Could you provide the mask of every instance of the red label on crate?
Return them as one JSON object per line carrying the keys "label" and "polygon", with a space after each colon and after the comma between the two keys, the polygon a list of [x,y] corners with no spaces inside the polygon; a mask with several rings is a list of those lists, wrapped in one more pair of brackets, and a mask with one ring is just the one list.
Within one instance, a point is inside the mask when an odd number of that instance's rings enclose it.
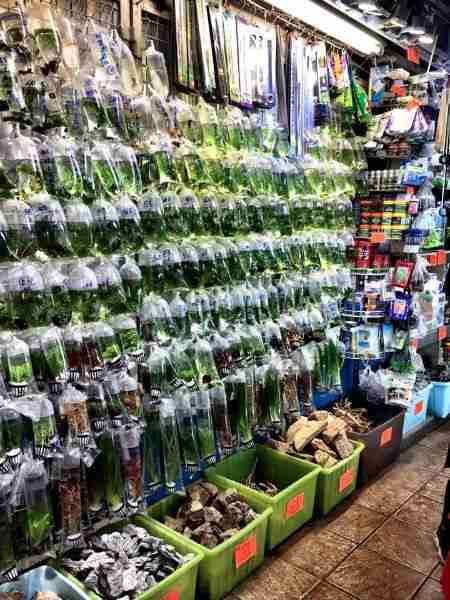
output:
{"label": "red label on crate", "polygon": [[420,55],[419,48],[415,46],[411,47],[407,47],[407,59],[411,62],[415,64],[420,64]]}
{"label": "red label on crate", "polygon": [[390,91],[395,95],[399,97],[403,97],[406,96],[406,90],[404,86],[396,83],[391,86]]}
{"label": "red label on crate", "polygon": [[373,232],[371,235],[370,241],[373,243],[383,243],[385,240],[385,236],[383,232]]}
{"label": "red label on crate", "polygon": [[409,101],[406,107],[408,110],[412,110],[422,105],[420,101],[415,98],[413,98],[413,99]]}
{"label": "red label on crate", "polygon": [[381,435],[380,442],[380,447],[382,447],[388,444],[392,439],[393,434],[393,430],[392,427],[388,427],[390,428],[385,429]]}
{"label": "red label on crate", "polygon": [[166,594],[163,598],[163,600],[180,600],[180,594],[179,590],[172,590]]}
{"label": "red label on crate", "polygon": [[339,493],[343,492],[346,489],[352,484],[353,480],[353,470],[354,469],[350,468],[342,474],[339,480]]}
{"label": "red label on crate", "polygon": [[235,563],[236,569],[238,569],[256,555],[257,551],[257,544],[256,533],[248,538],[240,544],[235,548]]}
{"label": "red label on crate", "polygon": [[447,262],[447,253],[443,250],[441,250],[437,252],[438,257],[437,260],[437,265],[445,265]]}
{"label": "red label on crate", "polygon": [[427,255],[426,256],[427,261],[429,264],[434,266],[438,264],[438,253],[434,252]]}
{"label": "red label on crate", "polygon": [[448,334],[448,329],[446,326],[442,326],[438,328],[437,336],[439,341],[440,341],[446,338]]}
{"label": "red label on crate", "polygon": [[414,414],[417,415],[423,412],[424,405],[423,401],[420,402],[416,403],[414,411]]}
{"label": "red label on crate", "polygon": [[304,497],[304,492],[296,496],[290,500],[287,504],[286,509],[286,520],[294,516],[298,513],[303,510],[305,498]]}

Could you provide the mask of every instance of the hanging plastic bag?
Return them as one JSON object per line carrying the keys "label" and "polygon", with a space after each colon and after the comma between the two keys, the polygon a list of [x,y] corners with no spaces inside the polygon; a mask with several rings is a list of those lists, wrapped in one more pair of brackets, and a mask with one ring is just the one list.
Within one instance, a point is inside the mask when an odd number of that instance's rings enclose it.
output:
{"label": "hanging plastic bag", "polygon": [[163,456],[164,484],[167,492],[172,493],[182,488],[182,477],[181,458],[176,420],[175,411],[175,404],[173,398],[164,395],[161,400],[160,411],[161,444]]}
{"label": "hanging plastic bag", "polygon": [[174,393],[174,399],[176,406],[176,414],[180,444],[183,460],[183,466],[188,478],[193,474],[200,470],[200,457],[197,438],[195,422],[190,400],[190,393],[186,387],[181,387]]}

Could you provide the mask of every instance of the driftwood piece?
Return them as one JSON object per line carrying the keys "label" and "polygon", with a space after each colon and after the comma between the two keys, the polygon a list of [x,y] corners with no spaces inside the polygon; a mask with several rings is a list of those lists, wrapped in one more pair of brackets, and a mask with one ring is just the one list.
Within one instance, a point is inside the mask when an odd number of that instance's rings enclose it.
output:
{"label": "driftwood piece", "polygon": [[302,426],[302,427],[296,434],[294,438],[293,443],[294,449],[298,452],[302,451],[307,445],[323,431],[327,428],[327,421],[309,421]]}
{"label": "driftwood piece", "polygon": [[335,451],[330,447],[322,440],[319,438],[314,438],[316,439],[312,440],[311,445],[315,450],[319,450],[326,453],[330,456],[337,458],[337,455]]}

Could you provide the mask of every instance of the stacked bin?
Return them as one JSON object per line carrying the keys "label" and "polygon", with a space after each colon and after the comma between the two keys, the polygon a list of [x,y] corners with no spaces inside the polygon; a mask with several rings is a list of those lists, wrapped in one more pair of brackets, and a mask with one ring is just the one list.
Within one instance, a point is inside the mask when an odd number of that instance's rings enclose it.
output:
{"label": "stacked bin", "polygon": [[318,480],[318,487],[316,499],[316,511],[320,517],[327,514],[335,507],[346,498],[354,492],[357,482],[360,456],[364,449],[364,444],[355,441],[355,448],[351,456],[346,459],[342,460],[336,465],[330,468],[321,468]]}
{"label": "stacked bin", "polygon": [[359,471],[359,481],[363,483],[380,473],[383,469],[396,460],[400,454],[405,410],[399,406],[385,405],[378,405],[370,403],[356,403],[358,407],[364,406],[368,411],[368,418],[376,425],[366,433],[362,433],[350,432],[349,437],[364,444],[365,449],[362,453]]}
{"label": "stacked bin", "polygon": [[431,384],[421,390],[416,392],[413,397],[413,401],[406,411],[403,426],[403,438],[409,433],[421,427],[425,422],[432,388]]}
{"label": "stacked bin", "polygon": [[[256,499],[272,509],[272,514],[269,521],[267,536],[267,548],[272,549],[279,544],[311,519],[313,515],[317,484],[320,467],[305,461],[297,459],[262,445],[257,445],[256,448],[242,451],[238,454],[228,458],[205,472],[206,479],[217,485],[223,485],[236,488],[245,500]],[[255,466],[257,478],[262,481],[268,481],[276,485],[279,491],[275,496],[270,496],[260,491],[251,488],[243,483],[251,473]]]}
{"label": "stacked bin", "polygon": [[[206,548],[161,524],[161,529],[175,538],[182,540],[191,551],[202,553],[204,557],[200,564],[198,580],[198,598],[213,600],[218,600],[234,588],[263,563],[265,554],[267,528],[272,509],[256,498],[245,498],[246,502],[258,513],[258,517],[229,539],[223,542],[213,549]],[[181,495],[172,495],[150,507],[147,515],[162,523],[166,515],[175,516],[178,509],[184,499]],[[219,483],[217,486],[221,492],[228,489],[229,485]]]}
{"label": "stacked bin", "polygon": [[[132,521],[135,525],[144,528],[152,535],[160,538],[174,547],[181,555],[194,554],[194,558],[179,568],[173,573],[147,591],[138,596],[139,600],[165,600],[168,598],[183,598],[183,600],[196,600],[196,594],[197,579],[199,567],[204,555],[201,548],[194,548],[181,536],[176,535],[169,529],[154,521],[143,516],[135,516]],[[66,574],[68,578],[82,589],[93,600],[101,598],[86,588],[74,576]],[[125,521],[120,523],[106,527],[99,532],[99,534],[120,530],[126,523]]]}
{"label": "stacked bin", "polygon": [[432,415],[439,418],[446,418],[450,413],[450,382],[433,382],[429,405],[429,410]]}

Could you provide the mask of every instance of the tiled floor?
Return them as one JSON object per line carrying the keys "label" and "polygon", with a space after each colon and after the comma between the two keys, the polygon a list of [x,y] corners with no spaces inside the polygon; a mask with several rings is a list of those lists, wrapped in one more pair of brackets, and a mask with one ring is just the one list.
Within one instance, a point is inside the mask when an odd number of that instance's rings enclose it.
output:
{"label": "tiled floor", "polygon": [[443,600],[439,582],[441,568],[433,540],[433,534],[439,525],[442,514],[445,488],[450,471],[443,468],[450,439],[450,423],[446,423],[401,455],[397,462],[322,520],[316,520],[278,547],[265,562],[262,568],[228,596],[228,600]]}

